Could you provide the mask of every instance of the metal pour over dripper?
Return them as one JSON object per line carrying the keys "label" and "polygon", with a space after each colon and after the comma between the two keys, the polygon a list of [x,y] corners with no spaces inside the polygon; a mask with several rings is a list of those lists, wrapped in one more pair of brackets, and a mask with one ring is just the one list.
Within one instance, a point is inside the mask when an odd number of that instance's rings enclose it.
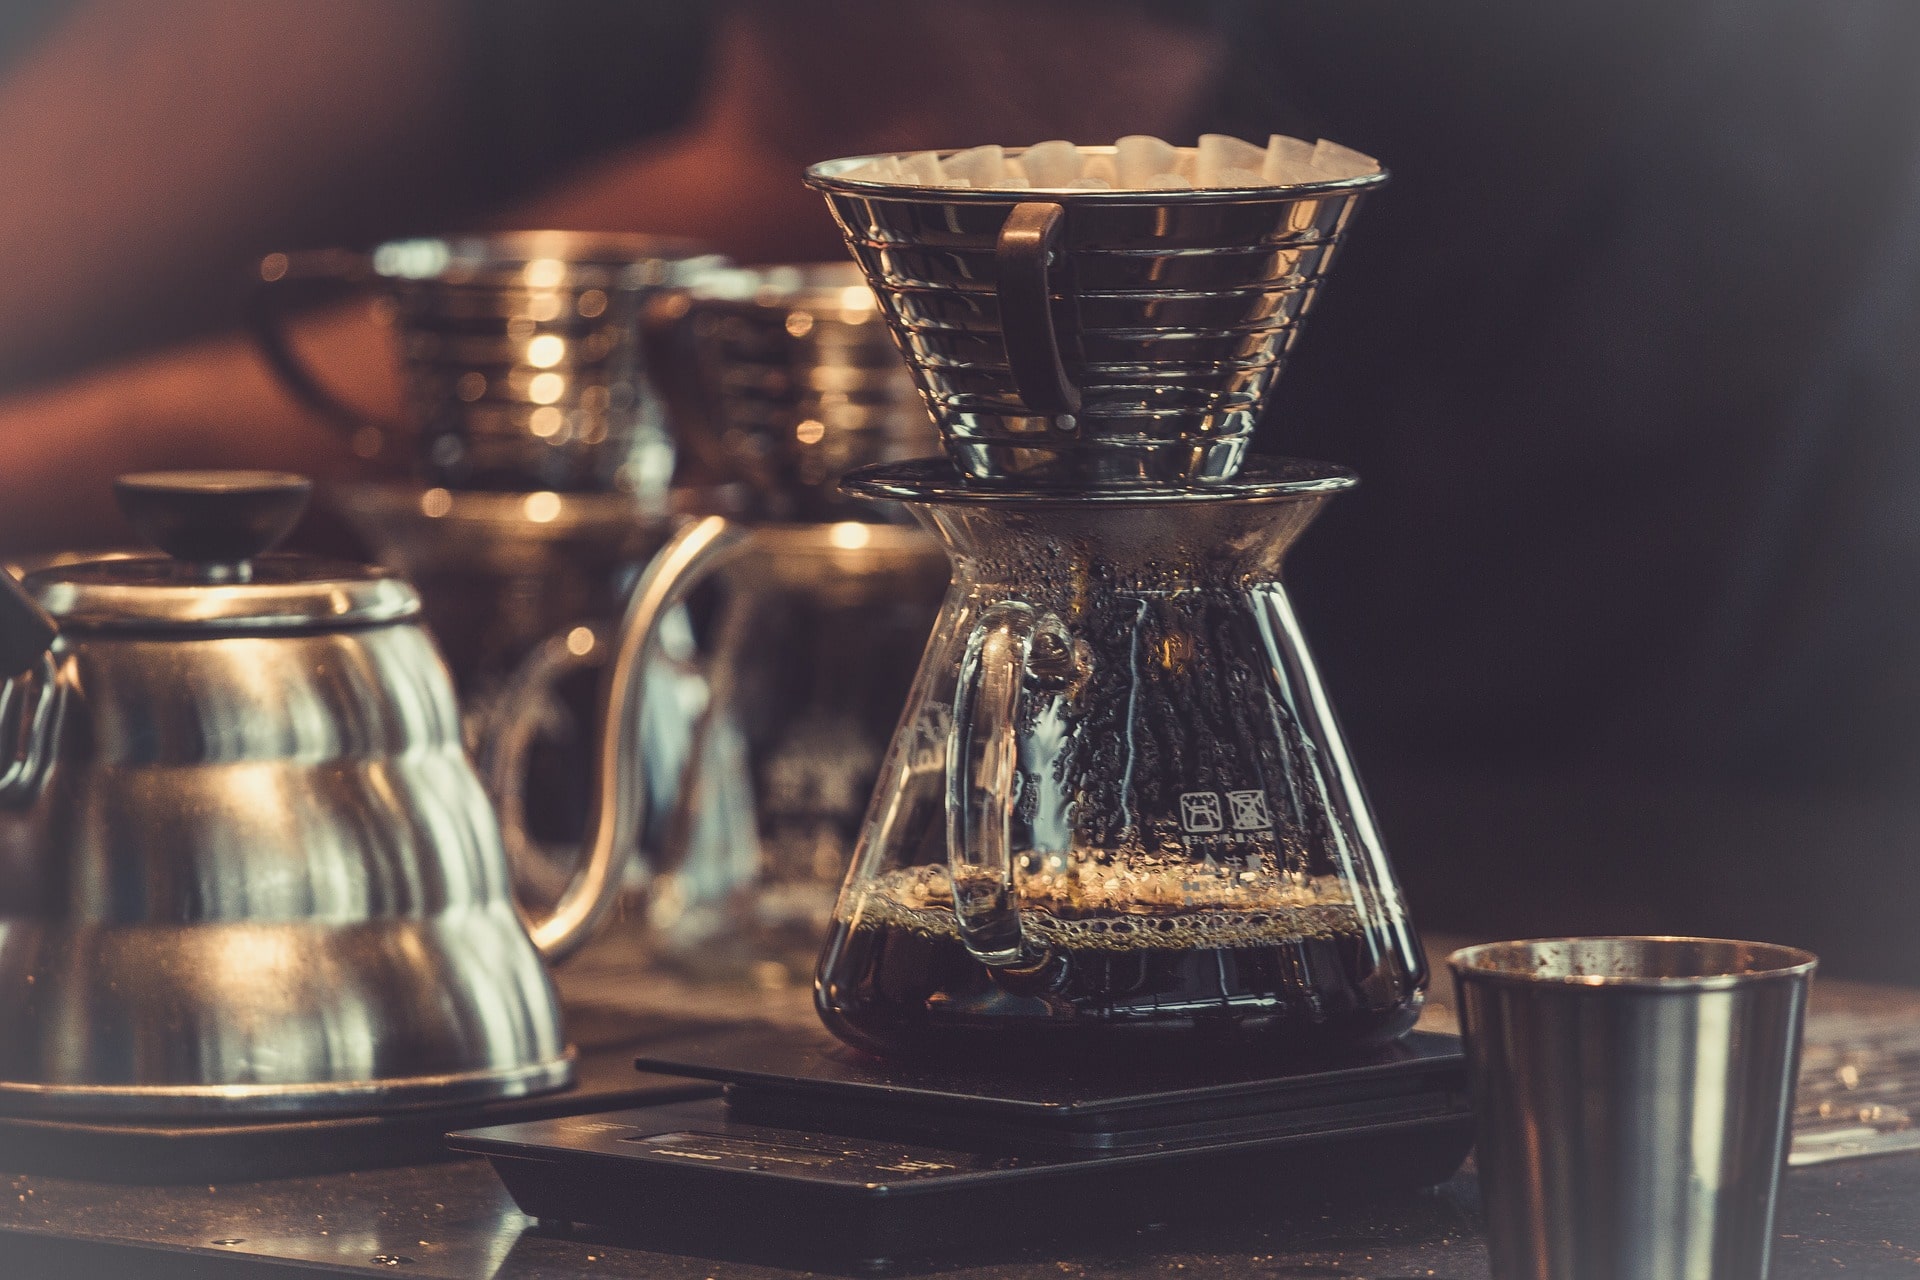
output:
{"label": "metal pour over dripper", "polygon": [[[852,177],[879,158],[856,157],[815,164],[806,181],[822,192],[889,319],[953,460],[969,479],[1051,489],[1218,481],[1238,474],[1260,409],[1278,377],[1360,195],[1386,181],[1382,172],[1293,184],[1203,189],[1011,190],[922,186]],[[1082,155],[1113,155],[1115,147],[1086,147]]]}

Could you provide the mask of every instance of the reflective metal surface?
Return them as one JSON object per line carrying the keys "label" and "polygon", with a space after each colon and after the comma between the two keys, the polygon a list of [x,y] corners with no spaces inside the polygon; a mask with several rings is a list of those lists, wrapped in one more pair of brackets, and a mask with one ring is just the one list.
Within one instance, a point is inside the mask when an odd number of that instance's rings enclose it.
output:
{"label": "reflective metal surface", "polygon": [[[420,602],[410,586],[379,570],[356,564],[265,554],[294,528],[304,512],[313,486],[305,477],[286,473],[249,471],[185,471],[128,474],[115,481],[116,498],[137,535],[168,553],[54,558],[26,580],[29,594],[52,617],[81,628],[179,632],[248,630],[281,631],[399,621],[417,615]],[[13,616],[0,629],[9,638],[28,636],[39,650],[52,640],[51,632]],[[0,672],[20,669],[14,664],[0,664]]]}
{"label": "reflective metal surface", "polygon": [[[558,900],[577,867],[589,813],[602,682],[622,611],[645,565],[691,513],[737,508],[737,488],[677,489],[658,495],[473,492],[384,484],[339,487],[331,498],[386,563],[405,573],[421,593],[426,618],[448,659],[465,713],[466,736],[499,818],[518,897],[543,909]],[[644,722],[627,726],[628,745],[644,791],[638,859],[626,866],[627,896],[638,904],[648,877],[666,861],[669,840],[694,851],[733,843],[730,816],[749,809],[743,780],[720,769],[710,769],[697,797],[683,785],[694,750],[723,748],[698,732],[712,700],[690,620],[678,607],[665,615],[645,670]],[[699,805],[696,813],[681,813],[682,803]]]}
{"label": "reflective metal surface", "polygon": [[205,628],[295,630],[336,625],[364,625],[405,620],[420,613],[420,599],[408,583],[363,566],[298,557],[268,555],[252,561],[246,582],[209,583],[196,567],[157,557],[134,557],[73,565],[29,580],[30,589],[44,609],[70,623],[88,628],[186,631]]}
{"label": "reflective metal surface", "polygon": [[1767,1273],[1776,1192],[1785,1157],[1813,955],[1788,947],[1691,938],[1597,938],[1498,943],[1458,951],[1452,958],[1479,1129],[1477,1154],[1494,1276],[1506,1280],[1752,1280]]}
{"label": "reflective metal surface", "polygon": [[[553,988],[516,912],[494,815],[464,751],[452,685],[404,584],[379,573],[288,557],[225,563],[219,581],[190,584],[208,566],[130,558],[44,568],[21,590],[0,582],[0,628],[50,644],[41,663],[7,683],[0,709],[10,755],[0,792],[0,1110],[60,1113],[200,1114],[369,1109],[516,1095],[564,1085],[571,1078]],[[221,475],[182,474],[147,486],[139,501],[173,507],[180,526],[219,517]],[[583,937],[569,918],[542,935],[560,953]],[[219,529],[186,529],[190,545],[224,546]],[[292,604],[287,618],[263,610],[259,592]],[[617,868],[610,854],[590,868],[595,887]],[[53,607],[57,633],[43,626],[34,598]],[[381,590],[355,606],[354,589],[369,584]],[[341,599],[330,616],[307,597]],[[577,893],[567,901],[575,915],[593,915]]]}
{"label": "reflective metal surface", "polygon": [[[881,302],[954,460],[971,479],[1064,487],[1217,480],[1238,471],[1259,410],[1279,374],[1360,197],[1386,180],[1384,174],[1295,186],[1197,190],[1001,191],[917,187],[846,179],[843,175],[875,159],[862,156],[815,165],[806,180],[821,191]],[[1057,405],[1046,381],[1022,371],[1054,369],[1068,396]],[[1048,238],[1021,235],[1036,212],[1053,225]]]}
{"label": "reflective metal surface", "polygon": [[565,1084],[567,1071],[553,991],[515,913],[493,816],[462,749],[451,688],[431,643],[416,624],[400,623],[286,635],[214,635],[190,640],[69,628],[54,650],[62,700],[43,781],[0,815],[0,1106],[77,1113],[366,1109],[442,1098],[504,1096]]}
{"label": "reflective metal surface", "polygon": [[710,271],[691,291],[684,337],[704,401],[704,429],[677,421],[679,440],[717,474],[740,480],[754,492],[756,518],[780,520],[874,519],[876,508],[844,499],[835,486],[841,474],[857,466],[919,456],[936,451],[939,439],[866,279],[855,263],[838,263]]}
{"label": "reflective metal surface", "polygon": [[494,490],[615,490],[649,493],[665,489],[673,473],[673,451],[660,398],[649,380],[639,333],[646,308],[724,261],[684,242],[647,237],[536,231],[467,238],[396,241],[363,255],[340,252],[270,255],[260,263],[262,285],[253,310],[253,328],[263,353],[290,390],[353,436],[356,450],[371,457],[394,428],[369,422],[330,393],[296,357],[281,327],[281,310],[302,289],[341,284],[374,287],[389,301],[406,376],[407,424],[399,430],[411,437],[417,476],[426,484]]}
{"label": "reflective metal surface", "polygon": [[471,709],[487,702],[535,647],[578,626],[614,622],[642,567],[690,513],[727,509],[734,499],[725,491],[674,491],[653,496],[556,492],[496,493],[361,482],[332,488],[327,497],[391,570],[405,575],[421,596],[429,624],[447,654],[463,704]]}

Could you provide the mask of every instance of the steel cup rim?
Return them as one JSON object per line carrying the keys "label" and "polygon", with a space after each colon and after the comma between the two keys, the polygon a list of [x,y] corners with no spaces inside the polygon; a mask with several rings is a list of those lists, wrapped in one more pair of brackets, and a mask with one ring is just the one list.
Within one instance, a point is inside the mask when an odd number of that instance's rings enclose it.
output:
{"label": "steel cup rim", "polygon": [[[1165,204],[1282,203],[1321,195],[1367,191],[1385,184],[1390,176],[1385,167],[1368,174],[1309,183],[1229,187],[1090,190],[1052,187],[1004,188],[941,187],[850,179],[842,175],[853,169],[903,152],[885,152],[820,161],[808,167],[803,179],[812,189],[850,195],[924,201],[1007,204],[1038,200],[1066,205],[1087,204],[1152,206]],[[1111,144],[1080,146],[1081,154],[1114,156],[1118,148]],[[934,154],[943,160],[970,148],[934,149]],[[1005,148],[1006,156],[1016,159],[1030,148]]]}
{"label": "steel cup rim", "polygon": [[[1449,955],[1448,963],[1457,983],[1478,982],[1538,990],[1628,990],[1658,992],[1694,992],[1726,990],[1768,982],[1806,979],[1817,969],[1818,958],[1814,953],[1784,944],[1690,935],[1590,935],[1546,937],[1495,941],[1462,948]],[[1555,945],[1598,943],[1674,944],[1738,949],[1758,957],[1768,957],[1762,967],[1688,975],[1625,975],[1553,973],[1484,967],[1482,962],[1500,951],[1522,953],[1527,949]]]}
{"label": "steel cup rim", "polygon": [[[698,241],[686,237],[624,232],[590,232],[547,229],[510,229],[498,231],[396,237],[379,243],[366,257],[375,278],[391,283],[497,284],[513,282],[530,262],[550,259],[562,263],[564,275],[553,287],[580,287],[581,276],[648,270],[664,275],[663,284],[684,286],[697,281],[705,272],[730,264],[727,258]],[[442,257],[431,269],[418,269],[395,257],[412,246],[435,246]]]}
{"label": "steel cup rim", "polygon": [[[834,307],[843,304],[846,290],[857,289],[871,299],[873,295],[869,281],[857,262],[847,259],[714,268],[687,289],[693,308],[751,307],[779,311],[797,308]],[[877,298],[865,309],[871,311],[874,323],[884,325]]]}

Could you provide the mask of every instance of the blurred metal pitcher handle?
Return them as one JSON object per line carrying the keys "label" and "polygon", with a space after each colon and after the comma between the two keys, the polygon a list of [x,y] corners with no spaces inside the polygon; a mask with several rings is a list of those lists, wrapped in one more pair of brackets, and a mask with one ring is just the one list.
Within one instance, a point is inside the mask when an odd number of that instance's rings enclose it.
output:
{"label": "blurred metal pitcher handle", "polygon": [[391,426],[353,408],[328,388],[296,352],[288,334],[288,320],[296,310],[319,301],[367,289],[376,280],[368,255],[340,249],[268,254],[258,263],[255,283],[245,302],[245,323],[255,345],[279,382],[293,397],[343,435],[363,458],[376,455]]}
{"label": "blurred metal pitcher handle", "polygon": [[[1064,272],[1067,262],[1063,247],[1066,210],[1057,203],[1037,201],[1016,204],[1005,219],[996,243],[996,276],[1002,338],[1015,389],[1029,412],[1050,417],[1079,413],[1082,394],[1066,372],[1052,293],[1057,268]],[[1064,291],[1071,305],[1072,291],[1070,279]]]}

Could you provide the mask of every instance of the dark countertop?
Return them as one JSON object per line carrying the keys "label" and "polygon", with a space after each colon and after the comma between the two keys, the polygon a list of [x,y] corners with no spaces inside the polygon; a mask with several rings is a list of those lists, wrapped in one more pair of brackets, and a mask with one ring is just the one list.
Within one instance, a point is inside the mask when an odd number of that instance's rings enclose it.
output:
{"label": "dark countertop", "polygon": [[[284,1275],[369,1272],[464,1280],[647,1276],[670,1280],[794,1275],[752,1260],[754,1224],[743,1224],[740,1256],[726,1260],[655,1251],[581,1230],[544,1226],[518,1212],[485,1162],[467,1161],[218,1186],[164,1187],[124,1186],[34,1175],[0,1176],[0,1274],[11,1280],[33,1277]],[[1476,1185],[1470,1169],[1432,1191],[1383,1199],[1325,1205],[1282,1204],[1238,1221],[1156,1227],[979,1254],[904,1273],[1016,1280],[1086,1276],[1234,1277],[1472,1280],[1489,1274],[1476,1223]],[[1904,1153],[1791,1169],[1782,1188],[1774,1280],[1816,1276],[1920,1276],[1920,1153]],[[577,1036],[584,1040],[688,997],[688,991],[632,982],[632,969],[589,965],[565,978]],[[1920,993],[1833,983],[1816,985],[1814,1025],[1856,1025],[1863,1016],[1904,1026],[1920,1023]],[[805,1014],[794,993],[741,993],[738,1006],[706,997],[703,1013],[781,1021]],[[1449,984],[1441,978],[1428,1025],[1445,1026]]]}
{"label": "dark countertop", "polygon": [[[207,1188],[124,1187],[40,1177],[12,1177],[0,1213],[0,1271],[13,1280],[42,1277],[285,1275],[312,1271],[397,1274],[453,1280],[558,1280],[563,1277],[655,1277],[661,1280],[713,1280],[793,1274],[750,1262],[652,1252],[587,1233],[547,1230],[517,1211],[483,1161],[462,1162]],[[1090,1276],[1234,1277],[1478,1280],[1489,1272],[1474,1220],[1475,1187],[1470,1173],[1432,1191],[1391,1200],[1305,1208],[1276,1205],[1271,1219],[1257,1224],[1143,1229],[1118,1238],[984,1254],[906,1273],[997,1280]],[[1880,1157],[1790,1171],[1782,1194],[1774,1280],[1819,1276],[1920,1275],[1920,1154]]]}

